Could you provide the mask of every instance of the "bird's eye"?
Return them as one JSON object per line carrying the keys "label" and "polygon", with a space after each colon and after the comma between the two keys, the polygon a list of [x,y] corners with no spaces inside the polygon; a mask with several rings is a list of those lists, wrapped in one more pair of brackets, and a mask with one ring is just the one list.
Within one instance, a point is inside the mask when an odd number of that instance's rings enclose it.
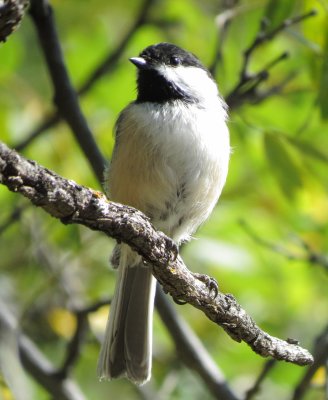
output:
{"label": "bird's eye", "polygon": [[179,57],[175,56],[172,56],[170,59],[170,64],[174,66],[176,66],[180,64],[180,61]]}

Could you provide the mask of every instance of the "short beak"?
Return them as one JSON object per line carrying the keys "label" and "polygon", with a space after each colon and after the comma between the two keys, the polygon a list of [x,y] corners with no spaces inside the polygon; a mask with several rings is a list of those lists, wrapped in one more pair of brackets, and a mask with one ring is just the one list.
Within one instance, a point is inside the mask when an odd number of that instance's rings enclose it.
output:
{"label": "short beak", "polygon": [[143,70],[148,69],[149,67],[149,65],[145,59],[141,57],[133,57],[129,59],[138,69]]}

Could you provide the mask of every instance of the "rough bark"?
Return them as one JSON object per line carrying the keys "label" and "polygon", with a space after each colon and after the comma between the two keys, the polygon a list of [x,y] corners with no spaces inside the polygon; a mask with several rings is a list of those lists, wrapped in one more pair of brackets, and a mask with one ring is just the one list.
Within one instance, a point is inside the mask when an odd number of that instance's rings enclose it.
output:
{"label": "rough bark", "polygon": [[305,365],[313,363],[313,358],[309,352],[299,346],[293,341],[286,341],[273,337],[261,330],[230,294],[219,293],[215,296],[209,292],[208,286],[194,274],[190,272],[179,255],[174,257],[171,240],[162,233],[155,230],[148,218],[139,211],[130,207],[109,201],[102,193],[95,191],[63,178],[33,161],[26,159],[0,142],[0,182],[8,187],[11,191],[20,193],[31,201],[35,205],[41,207],[49,214],[67,224],[77,223],[94,230],[100,231],[117,240],[128,244],[143,257],[146,263],[150,264],[154,275],[162,286],[165,292],[169,293],[175,300],[186,302],[201,310],[207,317],[225,330],[233,340],[240,342],[244,341],[257,353],[264,357],[270,356],[278,360],[283,360],[300,365]]}

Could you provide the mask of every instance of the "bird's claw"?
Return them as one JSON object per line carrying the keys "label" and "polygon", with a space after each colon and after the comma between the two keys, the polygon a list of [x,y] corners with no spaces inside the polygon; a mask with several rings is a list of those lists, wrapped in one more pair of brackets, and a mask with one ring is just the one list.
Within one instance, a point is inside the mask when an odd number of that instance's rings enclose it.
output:
{"label": "bird's claw", "polygon": [[176,261],[177,257],[178,257],[179,251],[178,245],[174,242],[175,241],[164,234],[165,233],[160,232],[165,242],[165,248],[167,252],[168,254],[169,252],[169,262],[173,262]]}
{"label": "bird's claw", "polygon": [[178,305],[184,305],[188,303],[185,301],[183,301],[173,297],[173,301]]}
{"label": "bird's claw", "polygon": [[208,276],[208,275],[197,273],[193,273],[193,276],[197,279],[205,284],[209,291],[210,296],[212,293],[214,294],[213,299],[214,299],[218,296],[219,290],[219,286],[217,282],[214,278]]}

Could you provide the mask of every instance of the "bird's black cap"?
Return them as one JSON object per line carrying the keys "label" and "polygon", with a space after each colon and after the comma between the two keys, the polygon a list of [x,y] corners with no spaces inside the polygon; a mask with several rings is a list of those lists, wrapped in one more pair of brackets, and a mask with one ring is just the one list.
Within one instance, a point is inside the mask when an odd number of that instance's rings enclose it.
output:
{"label": "bird's black cap", "polygon": [[181,65],[186,66],[191,66],[206,69],[197,57],[193,54],[173,44],[164,42],[154,45],[149,46],[140,53],[139,57],[145,60],[147,64],[155,66],[161,64],[174,67]]}

